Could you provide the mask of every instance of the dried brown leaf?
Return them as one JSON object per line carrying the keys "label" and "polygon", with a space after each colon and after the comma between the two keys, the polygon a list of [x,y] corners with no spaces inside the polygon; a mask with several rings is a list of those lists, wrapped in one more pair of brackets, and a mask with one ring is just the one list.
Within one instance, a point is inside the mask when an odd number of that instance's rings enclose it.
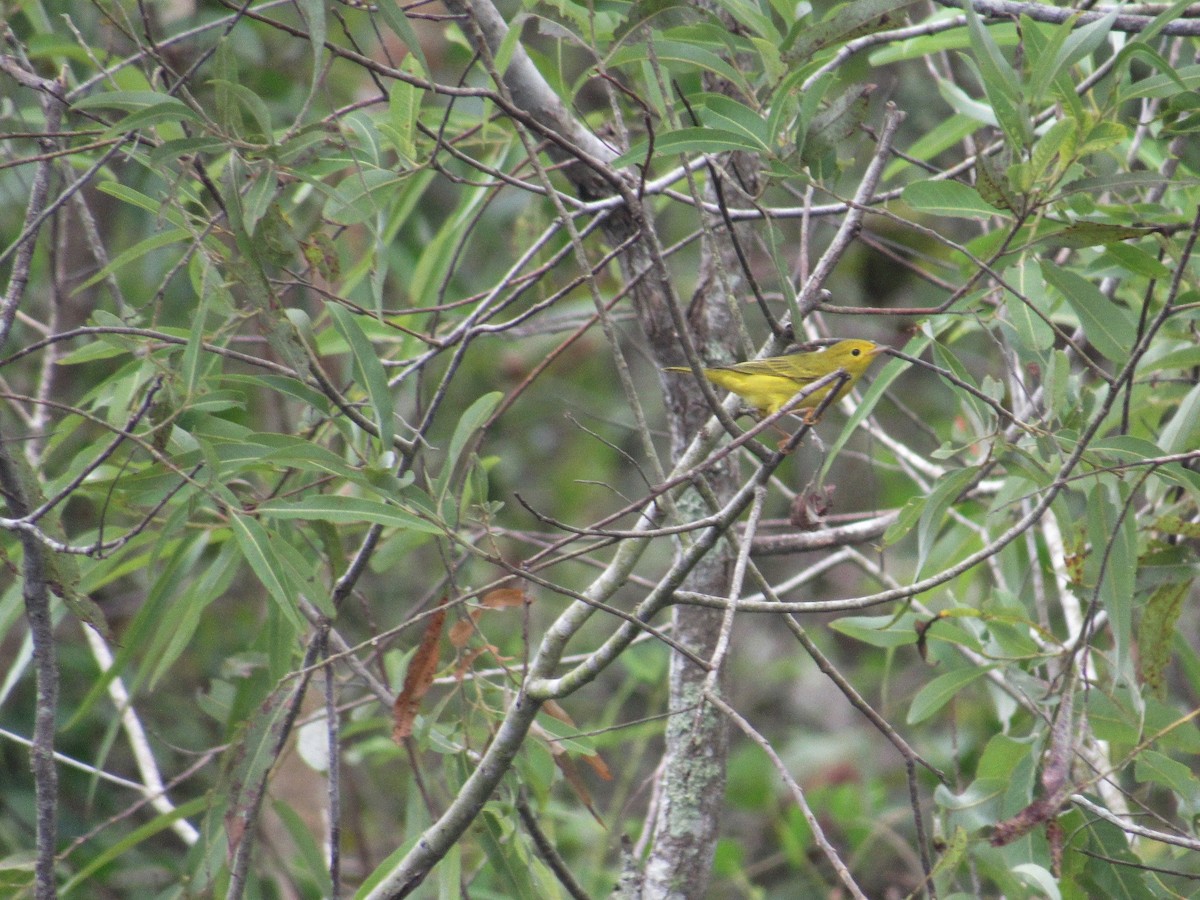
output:
{"label": "dried brown leaf", "polygon": [[567,752],[552,742],[550,746],[553,759],[566,780],[583,804],[601,826],[605,827],[603,821],[594,808],[590,795],[581,773]]}
{"label": "dried brown leaf", "polygon": [[611,781],[613,777],[611,772],[601,756],[597,753],[593,753],[584,756],[583,759],[601,779]]}
{"label": "dried brown leaf", "polygon": [[471,610],[469,618],[458,620],[449,632],[449,640],[456,649],[462,649],[476,631],[475,624],[482,610]]}
{"label": "dried brown leaf", "polygon": [[509,608],[521,606],[527,602],[527,596],[524,590],[520,588],[500,588],[489,592],[482,597],[480,601],[483,607],[491,609]]}
{"label": "dried brown leaf", "polygon": [[543,703],[542,710],[548,715],[572,727],[577,727],[575,723],[567,712],[554,700],[550,699]]}
{"label": "dried brown leaf", "polygon": [[466,674],[478,657],[484,653],[495,649],[489,645],[482,647],[474,648],[461,656],[455,671],[455,678],[460,684],[464,679]]}
{"label": "dried brown leaf", "polygon": [[398,743],[409,737],[422,699],[431,685],[437,669],[439,654],[439,646],[446,614],[445,606],[446,598],[441,599],[438,610],[430,617],[420,644],[409,663],[403,686],[393,705],[393,738]]}

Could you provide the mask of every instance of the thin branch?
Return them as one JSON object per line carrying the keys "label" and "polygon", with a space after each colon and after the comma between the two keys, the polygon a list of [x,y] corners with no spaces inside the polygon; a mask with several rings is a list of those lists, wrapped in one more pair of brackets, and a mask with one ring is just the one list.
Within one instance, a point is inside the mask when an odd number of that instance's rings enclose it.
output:
{"label": "thin branch", "polygon": [[809,805],[802,789],[797,781],[792,777],[785,764],[768,741],[741,715],[718,696],[708,694],[705,699],[720,710],[748,737],[766,754],[784,782],[804,817],[812,833],[814,840],[846,889],[858,900],[868,899],[856,882],[838,853],[825,835],[818,818]]}
{"label": "thin branch", "polygon": [[[1111,7],[1098,11],[1081,10],[1071,7],[1055,7],[1032,2],[1016,2],[1012,0],[971,0],[971,5],[979,15],[996,18],[1015,19],[1021,16],[1026,16],[1036,21],[1062,25],[1072,19],[1078,25],[1085,25],[1105,17]],[[1119,32],[1138,33],[1146,31],[1154,21],[1154,17],[1147,15],[1117,15],[1113,21],[1112,29]],[[1159,33],[1171,36],[1200,36],[1200,21],[1193,18],[1184,18],[1170,21],[1161,27]],[[956,0],[936,0],[940,5],[960,9],[962,4]]]}

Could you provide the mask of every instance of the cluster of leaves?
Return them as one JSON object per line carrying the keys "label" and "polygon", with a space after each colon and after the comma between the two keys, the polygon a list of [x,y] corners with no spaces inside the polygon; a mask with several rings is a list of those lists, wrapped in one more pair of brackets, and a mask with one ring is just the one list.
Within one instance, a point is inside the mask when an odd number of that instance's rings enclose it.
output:
{"label": "cluster of leaves", "polygon": [[[731,756],[726,828],[713,865],[722,893],[904,890],[1018,897],[1183,894],[1196,877],[1200,661],[1194,641],[1200,484],[1197,85],[1186,2],[1151,17],[1105,12],[1051,22],[1038,5],[1010,19],[869,0],[828,8],[726,0],[713,5],[528,3],[502,27],[487,3],[452,4],[450,22],[381,0],[372,6],[303,2],[205,8],[170,22],[146,3],[18,4],[0,69],[0,229],[7,282],[0,312],[0,565],[0,638],[15,661],[0,690],[3,751],[0,884],[28,887],[39,798],[15,736],[34,734],[36,637],[26,626],[31,553],[44,553],[63,682],[56,747],[84,769],[62,768],[55,866],[63,894],[98,880],[240,895],[288,882],[304,895],[388,895],[433,874],[441,892],[545,897],[606,891],[616,878],[622,833],[654,843],[653,775],[664,718],[701,715],[667,706],[668,655],[713,670],[703,705],[738,724],[750,740]],[[693,318],[668,288],[659,329],[643,290],[711,270],[735,299],[727,312],[743,352],[782,332],[868,337],[901,345],[844,418],[832,410],[795,458],[711,423],[688,449],[665,449],[653,364],[678,363]],[[725,609],[721,649],[699,659],[662,624],[668,604]],[[728,550],[738,561],[725,598],[679,588],[704,557]],[[704,492],[706,473],[734,458],[741,487],[728,498]],[[632,271],[624,255],[647,245],[660,270]],[[742,272],[709,264],[736,239]],[[305,820],[306,807],[324,809],[334,828]]]}

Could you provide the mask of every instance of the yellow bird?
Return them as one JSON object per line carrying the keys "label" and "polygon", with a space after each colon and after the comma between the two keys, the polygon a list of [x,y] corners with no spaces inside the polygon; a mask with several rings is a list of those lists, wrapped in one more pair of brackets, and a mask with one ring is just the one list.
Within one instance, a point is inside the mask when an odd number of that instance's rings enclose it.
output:
{"label": "yellow bird", "polygon": [[[830,404],[835,402],[847,393],[865,372],[875,357],[888,348],[866,340],[843,340],[821,350],[794,353],[786,355],[703,369],[703,373],[709,381],[738,395],[765,416],[779,411],[800,391],[817,380],[842,368],[848,375]],[[820,405],[837,382],[833,381],[801,400],[793,410],[805,409],[805,421],[811,421],[812,411]],[[667,367],[664,372],[691,372],[687,367]]]}

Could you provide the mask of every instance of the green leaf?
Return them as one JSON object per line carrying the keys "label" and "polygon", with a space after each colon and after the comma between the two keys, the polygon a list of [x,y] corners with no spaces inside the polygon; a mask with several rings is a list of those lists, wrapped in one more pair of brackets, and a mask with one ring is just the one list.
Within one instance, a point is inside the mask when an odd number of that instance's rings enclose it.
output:
{"label": "green leaf", "polygon": [[919,574],[922,570],[940,530],[943,517],[965,487],[979,473],[976,467],[968,467],[951,472],[939,478],[936,486],[927,499],[918,524],[918,559],[916,569]]}
{"label": "green leaf", "polygon": [[511,897],[537,897],[541,895],[534,887],[530,877],[530,865],[517,851],[517,842],[504,836],[503,820],[488,806],[481,811],[477,833],[489,862],[490,872],[502,888],[502,894]]}
{"label": "green leaf", "polygon": [[[687,127],[657,136],[654,146],[655,155],[686,154],[699,153],[716,154],[735,151],[764,152],[768,149],[765,144],[742,133],[707,127]],[[649,146],[649,141],[639,141],[629,150],[615,159],[612,164],[616,169],[632,164],[644,162]]]}
{"label": "green leaf", "polygon": [[125,110],[130,112],[159,107],[176,109],[178,115],[187,115],[194,118],[195,114],[184,102],[173,96],[155,91],[110,91],[93,94],[71,102],[72,108],[78,110],[113,108]]}
{"label": "green leaf", "polygon": [[[239,82],[222,79],[214,79],[212,83],[226,95],[227,113],[234,113],[236,108],[229,101],[234,101],[254,118],[257,128],[257,136],[267,142],[273,141],[273,130],[271,112],[263,99],[254,91]],[[245,129],[240,123],[234,132],[240,136]],[[240,116],[235,114],[235,119],[240,120]]]}
{"label": "green leaf", "polygon": [[1011,267],[1004,272],[1005,281],[1021,293],[1021,298],[1007,290],[1003,293],[1008,322],[1013,326],[1022,345],[1032,350],[1044,351],[1053,346],[1055,337],[1053,328],[1045,319],[1047,307],[1043,280],[1038,269],[1032,260],[1026,259],[1019,264]]}
{"label": "green leaf", "polygon": [[[1160,891],[1153,889],[1148,881],[1150,873],[1143,871],[1144,861],[1130,850],[1128,835],[1119,827],[1107,821],[1089,817],[1087,832],[1091,852],[1111,861],[1113,865],[1095,866],[1089,869],[1090,881],[1094,896],[1127,900],[1154,900],[1161,897]],[[1093,802],[1103,805],[1099,797],[1088,795]]]}
{"label": "green leaf", "polygon": [[1087,528],[1091,549],[1085,564],[1085,576],[1096,585],[1101,604],[1108,613],[1118,671],[1124,675],[1131,657],[1134,579],[1137,569],[1135,510],[1126,504],[1129,487],[1124,482],[1103,476],[1089,493],[1087,504]]}
{"label": "green leaf", "polygon": [[406,15],[395,0],[377,0],[377,8],[387,24],[402,41],[419,64],[427,79],[432,79],[433,75],[424,55],[422,47],[416,33]]}
{"label": "green leaf", "polygon": [[830,623],[831,629],[868,645],[884,648],[893,648],[917,643],[918,638],[915,628],[916,615],[906,611],[899,616],[892,615],[878,616],[848,616],[837,619]]}
{"label": "green leaf", "polygon": [[[185,120],[200,123],[204,121],[201,116],[185,104],[173,97],[157,95],[163,101],[137,110],[110,125],[103,133],[106,137],[140,130],[155,125],[169,123],[176,125]],[[162,130],[166,138],[177,140],[183,139],[186,134],[177,127]]]}
{"label": "green leaf", "polygon": [[900,24],[902,18],[899,14],[902,9],[913,4],[914,0],[853,0],[833,7],[819,23],[814,24],[804,18],[798,19],[785,38],[783,46],[783,61],[791,67],[808,63],[814,55],[823,49],[863,35],[876,32]]}
{"label": "green leaf", "polygon": [[1120,364],[1127,360],[1131,349],[1134,332],[1134,322],[1126,309],[1105,297],[1093,284],[1075,273],[1062,268],[1047,260],[1039,262],[1047,281],[1060,292],[1074,311],[1089,342],[1105,357]]}
{"label": "green leaf", "polygon": [[242,196],[242,225],[249,235],[256,237],[262,243],[263,233],[256,234],[260,220],[265,216],[277,193],[277,180],[274,165],[268,162],[252,169],[250,174],[251,182],[249,187]]}
{"label": "green leaf", "polygon": [[312,56],[312,69],[310,85],[310,95],[315,95],[324,76],[323,58],[325,51],[324,46],[327,34],[325,4],[322,0],[299,0],[297,7],[307,27],[309,34],[308,41]]}
{"label": "green leaf", "polygon": [[251,517],[232,511],[229,520],[231,529],[244,557],[259,580],[279,607],[285,617],[299,633],[303,631],[307,624],[297,609],[294,595],[282,563],[271,546],[272,538],[264,528]]}
{"label": "green leaf", "polygon": [[1166,279],[1171,277],[1171,270],[1157,258],[1140,247],[1122,242],[1115,242],[1106,246],[1102,259],[1112,261],[1128,272],[1150,279]]}
{"label": "green leaf", "polygon": [[1144,783],[1148,782],[1162,785],[1187,801],[1192,808],[1200,798],[1200,782],[1192,768],[1154,750],[1146,749],[1139,752],[1135,765],[1136,778],[1138,782]]}
{"label": "green leaf", "polygon": [[[1168,61],[1152,48],[1143,43],[1141,34],[1137,40],[1128,44],[1120,50],[1114,62],[1114,70],[1119,70],[1135,58],[1139,59],[1150,67],[1160,72],[1162,76],[1174,83],[1179,92],[1187,92],[1187,87]],[[1190,0],[1182,0],[1181,6],[1187,5]],[[1123,95],[1121,100],[1130,99]]]}
{"label": "green leaf", "polygon": [[1090,23],[1079,25],[1075,16],[1057,27],[1046,52],[1034,57],[1028,96],[1036,103],[1041,102],[1050,84],[1071,67],[1100,47],[1109,34],[1119,11],[1119,7],[1113,7],[1109,13]]}
{"label": "green leaf", "polygon": [[1023,149],[1031,144],[1032,126],[1026,107],[1017,73],[1004,57],[989,30],[982,23],[972,4],[967,3],[965,9],[973,53],[973,59],[968,59],[975,69],[1001,128],[1013,149]]}
{"label": "green leaf", "polygon": [[293,502],[274,500],[260,505],[256,510],[259,515],[277,519],[326,521],[338,524],[352,524],[371,523],[432,534],[443,534],[446,530],[436,523],[426,520],[403,508],[384,502],[367,498],[324,495],[318,494]]}
{"label": "green leaf", "polygon": [[198,293],[197,303],[193,312],[192,327],[185,346],[180,368],[182,391],[185,396],[191,396],[197,391],[199,377],[205,357],[203,350],[210,301],[214,290],[219,288],[211,283],[210,277],[216,274],[211,266],[205,266],[201,289]]}
{"label": "green leaf", "polygon": [[148,679],[148,686],[152,691],[189,645],[206,608],[227,590],[237,574],[236,542],[225,540],[219,553],[187,587],[180,602],[169,604],[165,617],[157,621],[157,627],[147,647],[147,658],[155,662]]}
{"label": "green leaf", "polygon": [[991,666],[970,667],[944,673],[936,677],[922,688],[914,698],[906,718],[907,723],[911,725],[918,724],[932,716],[966,687],[995,667]]}
{"label": "green leaf", "polygon": [[687,0],[635,0],[629,4],[620,24],[614,31],[613,36],[614,40],[619,43],[625,42],[636,29],[653,21],[656,35],[662,33],[668,28],[692,22],[705,15],[705,10]]}
{"label": "green leaf", "polygon": [[1197,447],[1197,432],[1200,427],[1200,384],[1191,388],[1180,403],[1172,418],[1162,430],[1158,442],[1166,454],[1178,453]]}
{"label": "green leaf", "polygon": [[386,168],[370,168],[361,163],[352,173],[335,187],[315,182],[313,186],[327,194],[329,198],[326,208],[326,215],[336,223],[344,225],[360,224],[376,217],[387,208],[395,193],[405,181],[404,176]]}
{"label": "green leaf", "polygon": [[1167,685],[1165,675],[1171,656],[1176,627],[1183,608],[1183,602],[1189,593],[1193,580],[1160,585],[1147,600],[1138,628],[1139,667],[1142,682],[1161,699],[1165,697]]}
{"label": "green leaf", "polygon": [[1176,68],[1168,75],[1152,76],[1139,81],[1133,89],[1122,95],[1122,100],[1126,101],[1147,98],[1162,98],[1171,96],[1182,90],[1200,90],[1200,65],[1193,64]]}
{"label": "green leaf", "polygon": [[907,185],[903,190],[902,199],[916,210],[942,216],[967,218],[980,220],[1004,214],[983,200],[975,188],[960,182],[950,181],[919,181]]}
{"label": "green leaf", "polygon": [[[841,450],[854,433],[860,423],[870,414],[878,400],[893,382],[910,367],[910,363],[892,357],[872,381],[870,387],[864,392],[863,401],[855,410],[828,451],[817,482],[822,482],[837,458]],[[929,341],[928,337],[920,336],[909,343],[904,349],[910,355],[919,356]]]}
{"label": "green leaf", "polygon": [[1040,186],[1056,182],[1060,173],[1074,158],[1079,135],[1077,123],[1073,119],[1065,118],[1056,122],[1043,134],[1037,140],[1033,148],[1029,163],[1030,168]]}
{"label": "green leaf", "polygon": [[154,199],[143,193],[116,181],[101,181],[96,184],[96,189],[142,209],[156,216],[160,216],[172,224],[181,227],[187,227],[177,211],[171,209],[164,198]]}
{"label": "green leaf", "polygon": [[[928,55],[954,50],[963,50],[971,47],[969,30],[965,27],[948,29],[903,40],[890,42],[871,52],[868,59],[873,67],[880,67],[896,62],[913,59],[920,59]],[[994,40],[999,46],[1006,47],[1018,46],[1019,40],[1015,21],[993,23],[989,29]],[[954,10],[946,9],[925,19],[926,23],[931,23],[937,19],[947,19],[957,14]]]}
{"label": "green leaf", "polygon": [[78,294],[121,269],[155,250],[193,239],[192,232],[184,228],[171,228],[140,241],[114,258],[104,267],[74,289],[73,294]]}
{"label": "green leaf", "polygon": [[76,887],[91,883],[94,887],[99,882],[89,881],[95,873],[142,843],[166,830],[179,821],[204,812],[210,803],[208,796],[200,796],[180,805],[169,812],[157,816],[111,844],[76,871],[72,876],[59,890],[59,897],[69,897]]}
{"label": "green leaf", "polygon": [[703,94],[693,100],[694,103],[702,103],[699,113],[700,118],[706,127],[730,133],[741,134],[759,147],[765,148],[769,146],[767,125],[765,120],[759,112],[732,98],[719,94]]}
{"label": "green leaf", "polygon": [[886,547],[893,545],[911,531],[920,519],[926,503],[926,496],[922,494],[917,494],[909,497],[899,511],[896,520],[889,525],[882,537],[882,544]]}
{"label": "green leaf", "polygon": [[1151,233],[1151,229],[1115,225],[1106,223],[1079,221],[1060,230],[1038,237],[1033,243],[1045,243],[1056,247],[1079,248],[1118,244],[1123,241],[1141,238]]}
{"label": "green leaf", "polygon": [[464,413],[457,424],[445,459],[433,493],[440,507],[448,490],[451,476],[456,468],[464,448],[475,432],[489,417],[504,395],[499,391],[486,394],[477,399]]}
{"label": "green leaf", "polygon": [[975,171],[976,175],[975,187],[984,202],[998,209],[1014,212],[1024,207],[1024,202],[1011,191],[1007,178],[999,172],[997,163],[981,153],[976,160]]}
{"label": "green leaf", "polygon": [[982,127],[978,120],[968,115],[958,113],[937,124],[915,140],[906,150],[906,159],[898,158],[889,163],[883,174],[883,182],[887,182],[914,165],[908,160],[928,161],[961,142],[967,137]]}
{"label": "green leaf", "polygon": [[393,402],[385,371],[372,345],[358,324],[355,315],[338,303],[330,301],[325,304],[335,327],[349,346],[360,376],[374,410],[381,453],[385,454],[391,451],[393,440]]}
{"label": "green leaf", "polygon": [[849,88],[834,96],[825,107],[810,118],[802,141],[797,137],[797,145],[803,147],[801,158],[815,173],[825,174],[827,165],[831,163],[836,169],[837,160],[841,155],[840,150],[851,136],[858,132],[869,111],[868,98],[871,91],[871,85],[857,85]]}
{"label": "green leaf", "polygon": [[148,155],[149,162],[155,165],[169,164],[174,166],[181,157],[194,155],[198,156],[205,153],[221,152],[227,147],[223,140],[215,136],[196,136],[163,141],[158,146],[151,149]]}
{"label": "green leaf", "polygon": [[[718,54],[700,44],[682,40],[660,39],[654,43],[655,58],[662,64],[675,67],[683,71],[709,71],[729,81],[747,94],[753,93],[746,84],[745,77]],[[645,42],[639,42],[623,45],[610,55],[605,64],[610,68],[616,68],[634,63],[639,64],[649,61],[649,52]]]}
{"label": "green leaf", "polygon": [[379,124],[380,131],[387,136],[403,159],[410,163],[415,162],[417,154],[416,145],[417,126],[423,93],[413,86],[399,80],[391,85],[388,107],[388,120]]}

